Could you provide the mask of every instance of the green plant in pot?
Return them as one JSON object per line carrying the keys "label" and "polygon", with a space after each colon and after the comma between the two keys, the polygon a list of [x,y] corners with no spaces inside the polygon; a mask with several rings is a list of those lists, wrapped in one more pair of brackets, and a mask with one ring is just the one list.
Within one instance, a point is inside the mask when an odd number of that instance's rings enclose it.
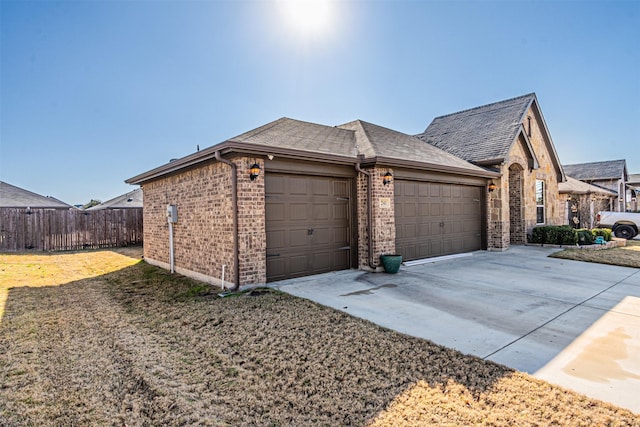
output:
{"label": "green plant in pot", "polygon": [[402,255],[394,254],[388,255],[381,255],[380,258],[383,266],[385,270],[385,272],[389,273],[394,274],[398,272],[402,261]]}

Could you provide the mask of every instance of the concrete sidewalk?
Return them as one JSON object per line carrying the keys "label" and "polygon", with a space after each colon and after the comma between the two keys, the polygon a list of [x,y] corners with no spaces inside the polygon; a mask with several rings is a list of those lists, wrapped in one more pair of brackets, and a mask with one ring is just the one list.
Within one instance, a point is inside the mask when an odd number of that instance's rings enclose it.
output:
{"label": "concrete sidewalk", "polygon": [[408,267],[403,266],[398,274],[373,273],[351,270],[277,282],[271,285],[285,292],[329,306],[397,331],[430,340],[438,344],[500,363],[551,382],[640,413],[640,269],[611,266],[548,258],[557,249],[534,247],[514,247],[505,252],[476,252],[462,256]]}

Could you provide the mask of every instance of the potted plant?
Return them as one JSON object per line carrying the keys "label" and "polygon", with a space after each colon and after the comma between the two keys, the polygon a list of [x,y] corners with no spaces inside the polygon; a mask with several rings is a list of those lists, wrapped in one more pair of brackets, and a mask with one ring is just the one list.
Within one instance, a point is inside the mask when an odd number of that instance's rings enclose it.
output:
{"label": "potted plant", "polygon": [[380,257],[382,264],[384,268],[386,273],[394,274],[398,272],[402,261],[402,255],[394,254],[389,254],[387,255],[381,255]]}

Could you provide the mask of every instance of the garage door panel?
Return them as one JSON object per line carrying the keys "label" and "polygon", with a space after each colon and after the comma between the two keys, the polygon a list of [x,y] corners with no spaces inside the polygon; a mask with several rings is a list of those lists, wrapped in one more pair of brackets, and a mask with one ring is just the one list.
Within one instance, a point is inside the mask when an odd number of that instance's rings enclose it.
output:
{"label": "garage door panel", "polygon": [[288,192],[284,191],[284,193],[287,193],[291,195],[301,195],[305,196],[309,193],[308,184],[308,180],[306,179],[294,176],[292,176],[286,181],[285,186],[289,185],[288,186],[289,190]]}
{"label": "garage door panel", "polygon": [[292,230],[288,230],[286,233],[288,237],[287,242],[289,247],[300,247],[307,246],[309,237],[308,236],[308,229],[294,229]]}
{"label": "garage door panel", "polygon": [[314,203],[312,206],[312,219],[315,220],[328,220],[329,218],[329,211],[330,207],[328,204],[324,203]]}
{"label": "garage door panel", "polygon": [[350,197],[351,179],[272,173],[265,173],[267,249],[267,280],[272,281],[337,270],[348,269],[351,265],[351,250],[343,250],[350,247]]}
{"label": "garage door panel", "polygon": [[333,219],[336,220],[347,220],[348,218],[349,205],[345,203],[341,204],[333,205]]}
{"label": "garage door panel", "polygon": [[480,205],[481,187],[473,187],[464,185],[396,180],[395,185],[396,252],[402,254],[404,259],[408,260],[481,249],[482,210]]}
{"label": "garage door panel", "polygon": [[275,249],[285,248],[286,244],[286,232],[283,230],[275,230],[266,232],[267,246],[268,247]]}
{"label": "garage door panel", "polygon": [[285,219],[285,205],[282,203],[277,203],[273,202],[266,205],[266,215],[271,218],[272,221],[281,221]]}

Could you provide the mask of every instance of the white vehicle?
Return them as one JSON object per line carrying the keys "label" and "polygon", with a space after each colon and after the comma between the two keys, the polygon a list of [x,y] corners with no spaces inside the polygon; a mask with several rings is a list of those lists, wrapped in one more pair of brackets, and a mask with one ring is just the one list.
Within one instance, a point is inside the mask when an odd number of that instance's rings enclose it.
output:
{"label": "white vehicle", "polygon": [[610,228],[615,236],[619,238],[630,239],[634,238],[637,235],[640,228],[640,213],[619,212],[607,211],[603,211],[598,213],[596,221],[598,226],[602,228]]}

